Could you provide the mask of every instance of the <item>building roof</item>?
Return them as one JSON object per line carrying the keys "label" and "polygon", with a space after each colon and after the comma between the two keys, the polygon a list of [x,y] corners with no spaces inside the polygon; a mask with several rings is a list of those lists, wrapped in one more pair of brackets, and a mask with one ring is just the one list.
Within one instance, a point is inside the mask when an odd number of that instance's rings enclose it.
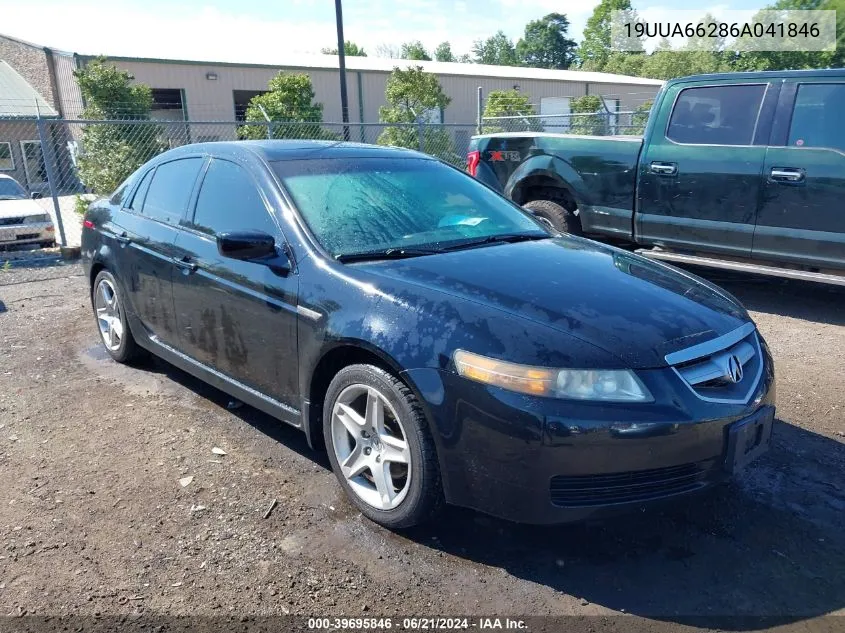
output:
{"label": "building roof", "polygon": [[59,116],[56,111],[32,86],[5,61],[0,60],[0,118],[19,118],[40,116],[44,118],[51,118]]}
{"label": "building roof", "polygon": [[[560,70],[526,67],[488,65],[469,63],[460,63],[369,57],[347,56],[345,60],[347,71],[391,72],[395,67],[421,66],[425,71],[441,75],[514,79],[527,79],[653,86],[661,86],[664,82],[659,80],[607,73],[575,70]],[[238,66],[327,70],[338,70],[340,61],[337,55],[293,54],[286,55],[276,63],[269,63],[266,58],[257,58],[248,54],[233,51],[216,59],[193,59],[189,60],[165,58],[131,57],[108,55],[108,59],[115,61],[128,61],[154,63],[196,64],[208,66]],[[92,59],[95,55],[82,55]]]}

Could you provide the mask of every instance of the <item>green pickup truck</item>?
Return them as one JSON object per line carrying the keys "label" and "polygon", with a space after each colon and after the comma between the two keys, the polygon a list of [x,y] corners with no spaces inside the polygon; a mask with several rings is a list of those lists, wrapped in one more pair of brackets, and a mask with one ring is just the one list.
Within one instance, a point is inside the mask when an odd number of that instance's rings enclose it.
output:
{"label": "green pickup truck", "polygon": [[643,137],[596,137],[532,132],[480,135],[473,138],[468,153],[468,170],[474,176],[563,231],[641,246],[639,253],[657,259],[840,284],[845,284],[845,69],[741,73],[692,76],[669,81],[657,95]]}

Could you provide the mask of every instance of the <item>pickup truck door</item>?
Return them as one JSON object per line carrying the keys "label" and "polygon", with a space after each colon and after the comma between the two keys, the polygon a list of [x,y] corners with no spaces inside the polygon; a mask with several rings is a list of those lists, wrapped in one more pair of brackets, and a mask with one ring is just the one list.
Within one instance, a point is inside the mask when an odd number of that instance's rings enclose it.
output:
{"label": "pickup truck door", "polygon": [[838,78],[805,78],[786,82],[782,89],[770,145],[765,156],[763,193],[754,236],[752,255],[754,259],[789,262],[820,268],[845,268],[845,124],[845,80]]}
{"label": "pickup truck door", "polygon": [[669,89],[650,126],[638,171],[638,188],[635,218],[635,238],[638,243],[694,251],[726,254],[739,257],[750,257],[761,186],[761,174],[780,83],[721,82],[711,85],[677,84]]}

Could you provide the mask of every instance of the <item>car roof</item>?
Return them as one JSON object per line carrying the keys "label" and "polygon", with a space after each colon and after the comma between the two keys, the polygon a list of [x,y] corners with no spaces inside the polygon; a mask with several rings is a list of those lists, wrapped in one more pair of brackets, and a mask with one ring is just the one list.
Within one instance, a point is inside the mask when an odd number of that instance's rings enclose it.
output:
{"label": "car roof", "polygon": [[213,156],[231,156],[246,152],[257,155],[268,162],[297,159],[342,158],[416,158],[433,160],[431,156],[409,149],[350,142],[322,140],[246,140],[244,141],[228,141],[200,143],[183,146],[164,153],[160,157],[176,158],[180,155],[187,154],[206,153]]}

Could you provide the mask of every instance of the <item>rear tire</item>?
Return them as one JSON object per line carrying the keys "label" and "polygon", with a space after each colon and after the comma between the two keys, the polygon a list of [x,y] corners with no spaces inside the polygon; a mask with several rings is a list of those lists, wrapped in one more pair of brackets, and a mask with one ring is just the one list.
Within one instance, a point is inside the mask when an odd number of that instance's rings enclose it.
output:
{"label": "rear tire", "polygon": [[568,210],[558,203],[548,200],[533,200],[524,204],[522,207],[529,211],[539,219],[546,221],[553,226],[557,230],[575,235],[583,235],[580,219],[573,212]]}
{"label": "rear tire", "polygon": [[141,351],[132,335],[126,315],[124,297],[116,279],[108,270],[102,270],[97,275],[92,286],[91,299],[98,330],[101,336],[101,341],[109,354],[116,362],[127,363],[139,358]]}
{"label": "rear tire", "polygon": [[436,451],[421,405],[407,385],[390,373],[376,366],[360,364],[346,367],[335,376],[328,388],[323,409],[323,426],[325,442],[332,468],[349,499],[366,517],[389,529],[410,528],[432,519],[445,504]]}

